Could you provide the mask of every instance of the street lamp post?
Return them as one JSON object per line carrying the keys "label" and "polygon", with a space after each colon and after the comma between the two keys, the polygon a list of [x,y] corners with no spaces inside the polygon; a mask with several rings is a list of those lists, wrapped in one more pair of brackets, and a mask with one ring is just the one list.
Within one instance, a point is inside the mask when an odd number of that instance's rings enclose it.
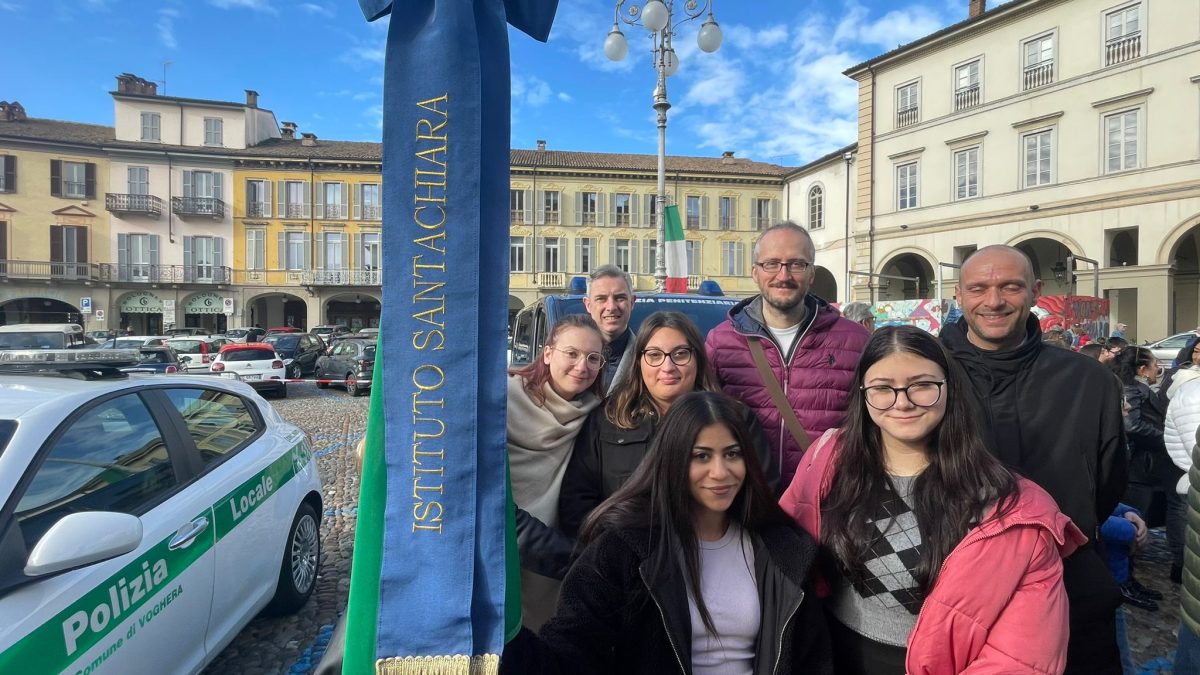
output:
{"label": "street lamp post", "polygon": [[657,74],[657,83],[653,95],[653,107],[657,114],[658,139],[656,213],[655,292],[664,291],[666,276],[664,214],[667,204],[666,181],[666,138],[667,112],[671,106],[667,97],[666,78],[676,73],[679,65],[678,57],[672,46],[676,26],[708,14],[698,33],[697,42],[702,52],[713,53],[720,47],[722,35],[711,11],[713,0],[685,0],[676,5],[675,0],[648,0],[640,6],[631,0],[617,0],[614,10],[614,24],[604,43],[606,57],[614,61],[624,60],[628,52],[628,44],[620,28],[620,22],[632,26],[641,25],[649,31],[652,42],[653,65]]}

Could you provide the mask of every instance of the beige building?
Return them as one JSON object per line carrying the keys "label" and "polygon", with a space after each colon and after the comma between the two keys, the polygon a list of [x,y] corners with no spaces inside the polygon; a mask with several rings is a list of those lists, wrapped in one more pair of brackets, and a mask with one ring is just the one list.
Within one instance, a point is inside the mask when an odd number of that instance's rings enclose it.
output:
{"label": "beige building", "polygon": [[[656,244],[656,156],[648,155],[595,153],[547,150],[541,142],[536,150],[513,150],[511,154],[510,311],[514,312],[544,294],[565,292],[572,276],[584,275],[602,264],[614,263],[632,275],[637,293],[653,291]],[[704,279],[716,280],[726,295],[743,296],[758,292],[749,276],[752,243],[760,230],[783,217],[780,205],[787,168],[734,157],[730,152],[718,158],[667,157],[667,189],[670,201],[678,206],[685,233],[689,270],[689,289],[694,291]]]}
{"label": "beige building", "polygon": [[848,273],[855,268],[849,255],[851,248],[846,243],[852,240],[854,223],[853,208],[847,197],[855,191],[857,176],[853,166],[857,146],[850,145],[830,153],[790,172],[786,178],[784,193],[784,217],[806,228],[814,240],[818,273],[810,290],[820,297],[832,302],[844,303],[846,290],[853,287],[856,278],[865,282],[867,278]]}
{"label": "beige building", "polygon": [[1126,322],[1137,339],[1155,339],[1200,323],[1200,2],[1155,0],[1015,0],[984,12],[982,0],[971,0],[973,17],[847,70],[859,84],[859,128],[852,199],[854,211],[852,265],[857,272],[913,278],[917,281],[857,276],[855,299],[935,297],[939,267],[946,275],[944,295],[952,296],[956,264],[979,246],[995,243],[1015,244],[1030,254],[1049,294],[1099,294],[1110,299],[1112,320]]}

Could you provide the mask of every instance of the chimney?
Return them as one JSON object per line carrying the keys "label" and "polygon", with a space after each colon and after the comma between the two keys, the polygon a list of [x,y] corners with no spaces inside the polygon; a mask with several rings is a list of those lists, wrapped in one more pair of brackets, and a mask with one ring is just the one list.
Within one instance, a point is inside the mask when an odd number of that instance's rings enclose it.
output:
{"label": "chimney", "polygon": [[540,139],[536,141],[537,151],[539,152],[546,152],[546,141]]}
{"label": "chimney", "polygon": [[157,94],[157,84],[129,73],[123,73],[117,77],[117,89],[118,93],[134,94],[156,96]]}
{"label": "chimney", "polygon": [[301,145],[311,147],[317,145],[317,136],[313,133],[307,132],[301,134],[302,138]]}
{"label": "chimney", "polygon": [[735,163],[734,151],[726,151],[722,153],[721,163],[726,165]]}
{"label": "chimney", "polygon": [[294,140],[297,127],[296,123],[286,121],[282,123],[281,134],[282,139],[287,140]]}
{"label": "chimney", "polygon": [[986,10],[986,0],[969,0],[969,18],[973,19],[983,14]]}
{"label": "chimney", "polygon": [[258,98],[258,92],[250,89],[245,90],[246,96],[246,106],[250,108],[257,108]]}
{"label": "chimney", "polygon": [[26,120],[26,114],[22,105],[18,102],[14,101],[10,103],[5,101],[0,101],[0,122],[18,122]]}

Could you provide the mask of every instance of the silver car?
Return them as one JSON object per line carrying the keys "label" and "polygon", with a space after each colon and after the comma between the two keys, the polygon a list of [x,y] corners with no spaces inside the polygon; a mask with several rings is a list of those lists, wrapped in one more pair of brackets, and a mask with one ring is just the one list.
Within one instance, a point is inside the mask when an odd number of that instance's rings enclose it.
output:
{"label": "silver car", "polygon": [[1176,334],[1145,346],[1152,351],[1160,366],[1168,369],[1174,365],[1174,360],[1178,354],[1179,350],[1186,346],[1189,340],[1197,336],[1197,332],[1190,331]]}

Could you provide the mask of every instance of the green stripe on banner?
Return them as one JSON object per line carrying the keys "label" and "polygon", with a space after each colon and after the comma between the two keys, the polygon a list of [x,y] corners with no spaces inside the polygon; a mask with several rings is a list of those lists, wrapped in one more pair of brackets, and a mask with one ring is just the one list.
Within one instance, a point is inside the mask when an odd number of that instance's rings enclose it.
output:
{"label": "green stripe on banner", "polygon": [[385,357],[382,351],[377,354],[372,381],[376,384],[370,388],[370,399],[362,463],[359,504],[356,526],[348,603],[345,616],[347,637],[343,660],[342,675],[370,675],[375,673],[380,574],[382,563],[382,552],[384,512],[387,496],[384,432],[383,387],[383,361]]}
{"label": "green stripe on banner", "polygon": [[[175,550],[168,549],[173,533],[78,599],[0,654],[0,673],[46,673],[63,671],[94,646],[107,638],[116,637],[111,649],[118,649],[126,638],[136,640],[136,636],[110,634],[165,590],[171,592],[139,617],[134,630],[151,621],[185,590],[181,584],[173,589],[169,588],[184,571],[213,547],[213,537],[201,535],[188,547]],[[304,443],[298,443],[270,465],[194,518],[206,517],[213,526],[216,539],[220,540],[290,480],[310,461],[311,453]]]}

